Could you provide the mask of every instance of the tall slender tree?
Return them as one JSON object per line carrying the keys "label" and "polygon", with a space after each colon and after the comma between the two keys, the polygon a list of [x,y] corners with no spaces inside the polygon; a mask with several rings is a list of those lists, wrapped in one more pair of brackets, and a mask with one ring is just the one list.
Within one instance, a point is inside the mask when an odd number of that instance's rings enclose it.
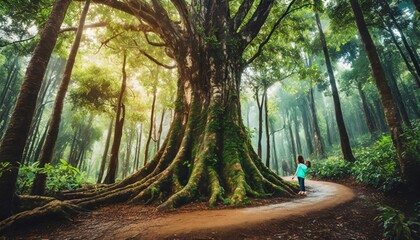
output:
{"label": "tall slender tree", "polygon": [[13,211],[13,196],[14,196],[19,165],[27,138],[33,115],[35,108],[36,99],[44,76],[47,64],[55,45],[61,25],[71,0],[57,0],[54,4],[52,11],[41,33],[39,41],[36,46],[31,59],[28,65],[16,104],[8,126],[1,142],[0,151],[0,163],[6,163],[10,164],[8,171],[3,172],[0,178],[0,211],[0,220],[5,218],[11,215]]}
{"label": "tall slender tree", "polygon": [[358,0],[350,0],[351,7],[352,7],[358,29],[368,57],[375,82],[380,94],[380,99],[385,111],[385,117],[390,130],[393,143],[397,151],[399,165],[402,177],[408,187],[414,190],[416,185],[420,180],[418,161],[413,150],[407,147],[407,140],[404,136],[402,127],[397,117],[397,110],[394,102],[392,98],[391,90],[386,80],[385,74],[374,43],[365,22],[363,13],[360,7]]}
{"label": "tall slender tree", "polygon": [[[64,104],[64,100],[67,92],[70,81],[73,68],[78,50],[79,48],[82,35],[85,21],[88,11],[90,3],[90,0],[87,0],[86,2],[80,18],[79,24],[74,41],[69,54],[62,79],[56,96],[48,130],[47,136],[44,143],[39,162],[39,167],[43,167],[47,164],[51,162],[53,155],[59,131],[62,113]],[[39,195],[45,194],[46,174],[42,173],[37,173],[33,183],[32,194]]]}
{"label": "tall slender tree", "polygon": [[319,15],[319,9],[322,3],[320,0],[315,0],[314,5],[315,13],[315,17],[319,33],[321,43],[325,59],[328,75],[329,76],[333,99],[335,112],[335,115],[340,138],[340,144],[342,152],[344,159],[348,161],[353,162],[355,159],[353,155],[351,147],[342,112],[341,107],[338,91],[334,74],[326,41],[324,33],[322,27]]}

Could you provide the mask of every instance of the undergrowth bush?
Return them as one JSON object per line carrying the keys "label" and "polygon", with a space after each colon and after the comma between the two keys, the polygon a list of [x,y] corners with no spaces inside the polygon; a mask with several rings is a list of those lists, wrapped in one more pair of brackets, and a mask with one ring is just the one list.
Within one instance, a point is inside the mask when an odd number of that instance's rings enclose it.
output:
{"label": "undergrowth bush", "polygon": [[308,172],[309,176],[326,179],[338,179],[343,178],[349,175],[350,174],[351,164],[343,159],[342,159],[338,157],[329,157],[328,159],[324,160],[316,161],[312,165],[311,171]]}
{"label": "undergrowth bush", "polygon": [[416,204],[415,215],[411,218],[407,218],[404,213],[398,210],[388,206],[379,206],[378,209],[380,213],[374,220],[378,221],[384,229],[383,238],[391,240],[409,240],[420,239],[420,202]]}
{"label": "undergrowth bush", "polygon": [[39,163],[37,162],[30,165],[25,165],[20,167],[19,172],[17,183],[17,194],[26,194],[30,193],[33,181],[37,173],[45,173],[47,176],[46,187],[47,195],[62,190],[69,190],[78,188],[82,184],[87,182],[87,176],[85,172],[80,172],[79,169],[72,166],[64,160],[60,160],[60,163],[54,166],[50,164],[46,164],[44,168],[38,168]]}

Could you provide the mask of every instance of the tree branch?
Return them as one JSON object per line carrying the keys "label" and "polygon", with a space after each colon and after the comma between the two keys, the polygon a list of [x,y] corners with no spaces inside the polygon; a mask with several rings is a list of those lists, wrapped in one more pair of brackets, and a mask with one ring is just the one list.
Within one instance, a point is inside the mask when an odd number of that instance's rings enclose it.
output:
{"label": "tree branch", "polygon": [[157,64],[158,65],[168,69],[172,69],[176,68],[176,65],[171,66],[160,62],[149,54],[140,48],[136,41],[134,40],[133,40],[135,44],[138,48],[139,51],[150,60]]}
{"label": "tree branch", "polygon": [[254,56],[253,56],[247,61],[245,65],[247,65],[253,62],[261,53],[263,48],[269,41],[271,37],[274,33],[278,26],[285,17],[290,13],[297,10],[309,5],[312,5],[310,4],[306,4],[292,10],[290,10],[291,6],[293,5],[296,0],[292,0],[289,4],[286,10],[280,17],[276,22],[271,30],[269,34],[260,45],[259,44],[258,50]]}
{"label": "tree branch", "polygon": [[151,42],[148,37],[147,32],[144,32],[144,34],[145,38],[148,43],[149,44],[153,46],[162,47],[167,45],[164,43],[159,43]]}
{"label": "tree branch", "polygon": [[[94,28],[100,27],[104,27],[108,25],[108,22],[97,22],[99,23],[86,24],[83,29]],[[60,33],[71,31],[75,31],[79,28],[77,27],[68,27],[70,28],[66,28],[60,29],[59,33]]]}
{"label": "tree branch", "polygon": [[256,37],[262,26],[266,21],[267,18],[274,3],[274,1],[272,0],[261,0],[261,1],[256,10],[250,19],[241,30],[240,32],[239,32],[242,37],[243,43],[242,50]]}
{"label": "tree branch", "polygon": [[5,47],[11,45],[12,45],[23,42],[28,41],[34,39],[37,35],[37,34],[33,36],[26,39],[19,40],[11,42],[5,43],[0,45],[0,48]]}
{"label": "tree branch", "polygon": [[254,0],[244,0],[240,6],[234,17],[232,22],[233,26],[232,26],[234,31],[236,32],[246,16],[250,10],[254,2]]}

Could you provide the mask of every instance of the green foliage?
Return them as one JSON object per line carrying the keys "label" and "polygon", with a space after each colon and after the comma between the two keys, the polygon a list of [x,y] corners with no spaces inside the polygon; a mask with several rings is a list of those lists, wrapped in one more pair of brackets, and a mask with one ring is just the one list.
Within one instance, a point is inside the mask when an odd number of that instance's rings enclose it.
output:
{"label": "green foliage", "polygon": [[382,206],[378,207],[379,212],[380,210],[380,215],[375,218],[376,221],[380,222],[384,229],[383,237],[386,239],[394,240],[404,240],[419,239],[420,235],[419,228],[420,230],[420,221],[419,223],[420,215],[420,202],[415,205],[417,205],[415,215],[413,218],[407,219],[405,215],[400,211],[396,209],[392,208],[388,206]]}
{"label": "green foliage", "polygon": [[52,193],[57,192],[61,190],[69,190],[79,188],[83,183],[87,182],[87,177],[85,172],[81,172],[76,168],[72,166],[64,160],[60,160],[59,164],[55,166],[48,164],[42,168],[38,168],[39,162],[36,162],[30,165],[27,165],[20,167],[19,172],[17,184],[17,194],[26,194],[30,193],[31,187],[35,177],[37,173],[43,173],[47,175],[47,183],[46,187],[47,193]]}
{"label": "green foliage", "polygon": [[397,164],[396,153],[390,136],[383,136],[372,146],[364,148],[360,148],[356,153],[356,161],[353,166],[351,171],[356,180],[365,184],[381,189],[386,192],[391,190],[398,186],[401,182],[401,178],[399,177]]}
{"label": "green foliage", "polygon": [[3,172],[8,171],[10,164],[10,162],[1,162],[0,165],[0,177],[1,177]]}
{"label": "green foliage", "polygon": [[312,176],[328,179],[339,179],[347,176],[350,174],[351,164],[350,162],[346,161],[343,159],[336,157],[329,157],[329,158],[325,160],[315,161],[313,162],[310,174]]}

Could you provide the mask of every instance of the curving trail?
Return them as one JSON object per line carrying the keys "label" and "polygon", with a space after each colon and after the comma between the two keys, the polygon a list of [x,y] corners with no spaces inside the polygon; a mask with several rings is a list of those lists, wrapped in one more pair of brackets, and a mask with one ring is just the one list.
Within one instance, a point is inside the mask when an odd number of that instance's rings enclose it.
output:
{"label": "curving trail", "polygon": [[[145,223],[135,223],[128,225],[123,228],[114,230],[112,238],[121,239],[131,238],[150,239],[157,239],[182,235],[185,234],[190,235],[196,232],[202,234],[208,232],[216,232],[233,231],[255,227],[268,221],[278,221],[284,219],[296,217],[338,206],[353,199],[355,195],[351,189],[345,186],[336,183],[306,180],[306,185],[310,188],[307,197],[303,197],[289,202],[264,206],[249,208],[199,211],[178,214],[152,220]],[[291,180],[289,176],[288,180]]]}
{"label": "curving trail", "polygon": [[[178,212],[167,214],[160,214],[154,215],[150,213],[152,207],[125,205],[104,207],[85,216],[79,216],[69,223],[59,223],[42,227],[33,228],[28,232],[15,235],[15,239],[143,239],[258,239],[258,236],[276,228],[283,221],[296,220],[311,213],[321,212],[333,208],[350,201],[355,197],[354,191],[344,185],[328,182],[307,180],[306,184],[309,188],[307,197],[301,197],[288,202],[256,207],[229,209],[207,210],[199,210],[188,212]],[[292,180],[288,176],[285,180]]]}

